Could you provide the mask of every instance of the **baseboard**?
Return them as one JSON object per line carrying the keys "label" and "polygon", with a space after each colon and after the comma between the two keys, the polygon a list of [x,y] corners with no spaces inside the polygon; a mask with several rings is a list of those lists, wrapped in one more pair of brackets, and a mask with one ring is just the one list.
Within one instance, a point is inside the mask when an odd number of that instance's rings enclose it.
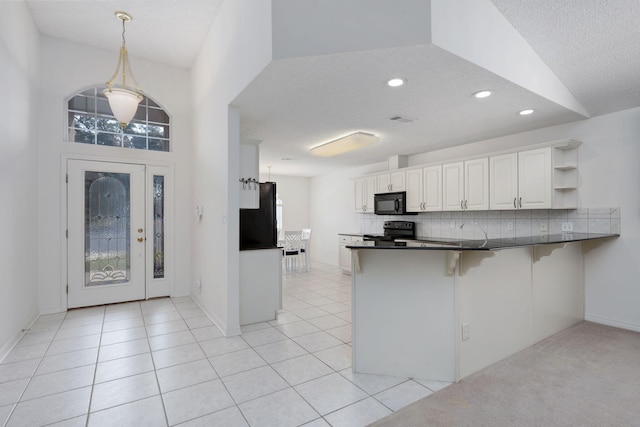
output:
{"label": "baseboard", "polygon": [[198,299],[195,296],[191,295],[192,299],[205,314],[215,325],[223,334],[226,337],[236,336],[241,334],[241,331],[239,327],[236,329],[229,329],[225,322],[220,319],[212,312]]}
{"label": "baseboard", "polygon": [[585,314],[585,320],[609,326],[617,327],[623,329],[640,332],[640,324],[618,320],[596,315]]}
{"label": "baseboard", "polygon": [[29,321],[27,326],[19,332],[11,339],[0,348],[0,363],[2,363],[7,356],[13,349],[21,339],[25,336],[27,332],[34,324],[40,316],[36,315],[31,321]]}

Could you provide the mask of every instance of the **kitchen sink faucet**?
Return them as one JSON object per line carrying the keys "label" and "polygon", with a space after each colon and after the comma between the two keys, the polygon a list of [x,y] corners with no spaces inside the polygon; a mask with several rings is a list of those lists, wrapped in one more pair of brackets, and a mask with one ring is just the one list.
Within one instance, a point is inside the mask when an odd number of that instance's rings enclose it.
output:
{"label": "kitchen sink faucet", "polygon": [[488,241],[488,237],[487,233],[481,225],[474,221],[470,221],[472,222],[465,222],[461,224],[459,228],[462,230],[465,224],[470,224],[477,226],[483,233],[484,235],[484,241],[482,245],[480,246],[481,248],[485,246],[486,245]]}

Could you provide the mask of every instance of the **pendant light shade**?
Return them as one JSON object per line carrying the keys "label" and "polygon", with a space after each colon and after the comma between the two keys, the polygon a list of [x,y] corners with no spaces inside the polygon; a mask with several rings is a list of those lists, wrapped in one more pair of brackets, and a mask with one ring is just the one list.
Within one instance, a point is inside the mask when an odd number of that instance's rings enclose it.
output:
{"label": "pendant light shade", "polygon": [[[143,98],[131,71],[125,44],[125,23],[131,21],[132,17],[128,13],[120,11],[115,12],[116,17],[122,21],[122,44],[116,69],[112,77],[106,84],[107,88],[103,92],[107,98],[114,117],[118,120],[123,130],[135,115],[139,104]],[[121,83],[117,85],[116,80],[120,75]]]}
{"label": "pendant light shade", "polygon": [[113,114],[123,128],[133,119],[137,110],[139,104],[143,98],[139,93],[123,88],[112,87],[111,89],[105,89],[104,94],[107,98]]}

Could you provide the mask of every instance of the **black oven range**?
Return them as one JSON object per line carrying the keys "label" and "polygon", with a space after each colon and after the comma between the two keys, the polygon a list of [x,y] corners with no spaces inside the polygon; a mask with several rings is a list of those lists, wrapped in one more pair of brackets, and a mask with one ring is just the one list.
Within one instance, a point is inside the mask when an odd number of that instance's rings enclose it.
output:
{"label": "black oven range", "polygon": [[396,242],[395,239],[415,239],[415,222],[407,221],[384,221],[383,234],[366,234],[362,237],[364,241],[373,241],[375,246],[406,246],[406,242]]}

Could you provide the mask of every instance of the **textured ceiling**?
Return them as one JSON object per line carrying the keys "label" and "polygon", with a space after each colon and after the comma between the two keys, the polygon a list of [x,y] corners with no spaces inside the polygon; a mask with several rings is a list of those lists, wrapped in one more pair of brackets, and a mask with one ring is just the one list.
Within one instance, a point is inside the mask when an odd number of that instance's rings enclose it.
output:
{"label": "textured ceiling", "polygon": [[160,62],[184,68],[190,68],[193,62],[223,0],[35,0],[26,0],[39,31],[43,34],[96,47],[118,51],[121,43],[122,24],[113,13],[118,10],[126,11],[133,16],[133,20],[126,24],[126,42],[130,55]]}
{"label": "textured ceiling", "polygon": [[[382,162],[394,155],[409,155],[585,118],[528,90],[433,45],[418,45],[394,48],[277,60],[272,62],[234,101],[241,111],[241,137],[261,140],[261,171],[287,175],[314,176],[347,167]],[[603,114],[640,106],[640,0],[491,0],[498,10],[591,116]],[[40,33],[115,51],[120,47],[121,24],[113,15],[114,10],[126,10],[135,18],[126,28],[127,44],[131,55],[185,68],[190,68],[223,0],[26,0]],[[319,159],[309,154],[308,148],[357,130],[376,132],[381,142],[365,149],[335,157]],[[406,86],[393,90],[383,85],[386,79],[396,74],[409,78]],[[496,95],[484,100],[471,99],[471,93],[484,88],[492,88]],[[392,122],[387,119],[398,113],[418,120],[410,124]],[[524,108],[536,108],[536,114],[521,118],[516,112]]]}
{"label": "textured ceiling", "polygon": [[[243,137],[262,140],[260,154],[261,169],[272,166],[271,172],[298,175],[310,175],[317,171],[381,162],[394,155],[409,155],[529,129],[578,120],[581,116],[432,45],[408,47],[300,58],[272,62],[234,102],[241,110],[241,133]],[[308,152],[311,147],[358,130],[372,132],[380,137],[380,142],[372,146],[331,158],[316,158]],[[399,88],[390,88],[385,85],[386,78],[400,74],[408,79],[408,84]],[[472,93],[490,87],[496,95],[482,100],[471,98]],[[397,114],[416,119],[413,123],[405,124],[388,120]],[[525,107],[537,109],[540,114],[524,117],[516,114]]]}
{"label": "textured ceiling", "polygon": [[640,106],[640,0],[529,0],[525,1],[511,0],[491,0],[498,9],[562,81],[592,116]]}

